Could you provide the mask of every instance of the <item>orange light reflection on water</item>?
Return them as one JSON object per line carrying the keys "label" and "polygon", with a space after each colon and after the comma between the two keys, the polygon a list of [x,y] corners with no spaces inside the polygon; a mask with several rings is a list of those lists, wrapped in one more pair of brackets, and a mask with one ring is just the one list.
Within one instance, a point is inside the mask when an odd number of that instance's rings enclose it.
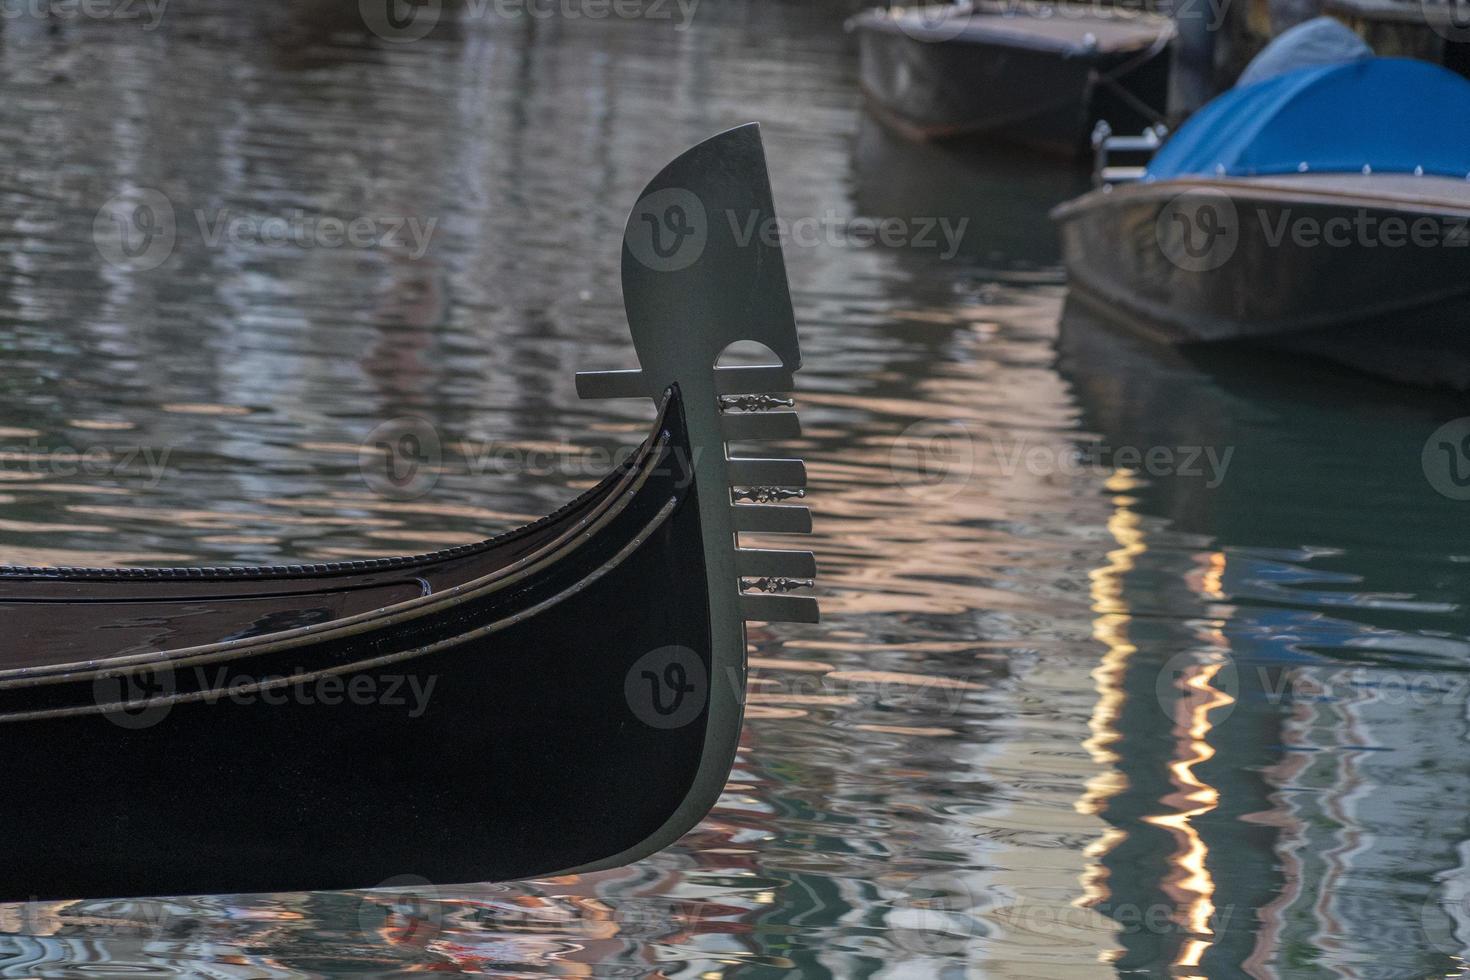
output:
{"label": "orange light reflection on water", "polygon": [[[1212,943],[1215,885],[1208,867],[1208,847],[1193,823],[1219,804],[1219,792],[1200,778],[1195,769],[1216,754],[1209,740],[1214,725],[1211,714],[1235,700],[1213,684],[1227,660],[1218,653],[1227,644],[1218,630],[1209,629],[1206,637],[1211,648],[1177,680],[1181,695],[1173,705],[1175,750],[1167,768],[1174,790],[1163,800],[1173,812],[1145,817],[1146,821],[1169,831],[1177,842],[1163,886],[1179,911],[1174,919],[1192,935],[1178,950],[1175,967],[1197,968]],[[1127,695],[1123,679],[1138,650],[1127,634],[1133,620],[1125,592],[1125,579],[1148,549],[1139,517],[1132,510],[1133,474],[1119,470],[1106,481],[1115,506],[1106,526],[1119,547],[1107,553],[1107,562],[1088,575],[1094,612],[1093,637],[1107,648],[1092,675],[1098,697],[1089,722],[1091,736],[1083,745],[1103,770],[1089,780],[1075,807],[1081,812],[1100,816],[1129,785],[1125,774],[1119,770],[1120,722]],[[1110,896],[1104,858],[1126,838],[1126,831],[1111,826],[1085,848],[1088,864],[1080,880],[1079,907],[1100,907]],[[1220,599],[1226,557],[1214,552],[1194,588],[1205,598]]]}

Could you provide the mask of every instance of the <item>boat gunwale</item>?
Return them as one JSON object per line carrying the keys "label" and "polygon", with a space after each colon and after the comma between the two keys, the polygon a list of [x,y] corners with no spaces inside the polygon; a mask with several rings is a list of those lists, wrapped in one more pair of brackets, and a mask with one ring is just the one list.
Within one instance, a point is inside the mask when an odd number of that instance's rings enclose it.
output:
{"label": "boat gunwale", "polygon": [[[533,605],[464,632],[428,644],[370,658],[284,676],[268,676],[246,684],[232,684],[229,689],[232,696],[251,695],[312,682],[324,677],[353,673],[428,656],[463,643],[496,633],[534,617],[580,592],[618,567],[640,547],[666,522],[679,502],[675,497],[664,503],[657,513],[611,558],[572,585]],[[0,712],[0,724],[120,712],[136,707],[137,703],[120,702],[109,704],[95,703],[12,713]],[[153,697],[142,703],[148,709],[220,698],[220,689],[208,687],[198,690]],[[82,675],[47,679],[51,684],[86,682],[87,676]],[[0,682],[0,690],[39,686]],[[181,663],[168,662],[168,669],[209,661],[195,660]]]}
{"label": "boat gunwale", "polygon": [[[850,18],[847,30],[868,29],[880,33],[900,35],[921,44],[942,44],[952,42],[971,44],[990,44],[1071,58],[1090,57],[1097,59],[1136,52],[1178,36],[1173,20],[1145,11],[1123,15],[1076,4],[1052,4],[1053,14],[1043,22],[1049,22],[1058,17],[1076,24],[1138,25],[1137,33],[1111,44],[1085,45],[1080,37],[1075,40],[1057,37],[1040,32],[1027,32],[1022,25],[1006,30],[984,22],[988,18],[1014,26],[1041,19],[1031,15],[1008,13],[1004,3],[971,3],[971,14],[979,14],[958,35],[945,26],[901,25],[898,20],[912,11],[935,7],[948,10],[951,6],[933,4],[905,9],[903,14],[893,16],[883,7],[867,11]],[[1057,14],[1057,9],[1078,10],[1077,15]]]}
{"label": "boat gunwale", "polygon": [[[1012,113],[985,116],[984,121],[948,124],[932,124],[913,121],[888,105],[884,96],[873,89],[863,80],[859,85],[868,107],[883,123],[892,127],[902,135],[921,143],[938,142],[988,133],[1027,123],[1091,98],[1091,82],[1085,82],[1080,100],[1068,95],[1038,107],[1030,106]],[[1083,151],[1080,138],[1077,146],[1072,148],[1047,140],[1010,136],[1010,141],[1024,146],[1028,145],[1038,150],[1073,157],[1080,156]]]}
{"label": "boat gunwale", "polygon": [[[1470,279],[1433,291],[1358,307],[1349,315],[1339,311],[1267,321],[1252,321],[1202,312],[1190,314],[1140,295],[1131,283],[1117,286],[1108,277],[1096,275],[1092,263],[1067,262],[1068,291],[1098,312],[1154,340],[1172,344],[1204,344],[1259,341],[1397,317],[1470,295]],[[1288,205],[1312,204],[1338,204],[1442,218],[1449,213],[1470,219],[1470,199],[1463,205],[1435,206],[1432,202],[1407,198],[1395,199],[1330,192],[1319,188],[1316,193],[1300,194],[1297,187],[1256,183],[1257,178],[1201,178],[1190,177],[1096,189],[1054,208],[1049,216],[1057,225],[1086,221],[1105,206],[1123,208],[1147,206],[1149,199],[1171,200],[1188,192],[1180,187],[1221,192],[1245,188],[1253,194],[1230,193],[1232,203]],[[1441,181],[1458,186],[1467,182],[1443,176],[1427,175],[1411,179]],[[1371,179],[1371,175],[1341,174],[1362,179]],[[1211,275],[1213,269],[1196,275]]]}
{"label": "boat gunwale", "polygon": [[[515,561],[469,581],[380,608],[325,622],[257,636],[161,651],[67,663],[0,668],[0,690],[73,682],[79,679],[99,679],[154,669],[169,668],[240,659],[353,636],[370,630],[420,618],[506,588],[577,551],[630,506],[666,456],[669,440],[667,428],[668,412],[676,397],[672,388],[665,395],[649,435],[614,486],[606,488],[597,505],[550,542]],[[598,491],[594,488],[558,511],[564,511]]]}
{"label": "boat gunwale", "polygon": [[[1127,183],[1095,189],[1056,206],[1049,215],[1054,222],[1071,221],[1099,202],[1150,196],[1172,198],[1193,190],[1212,190],[1228,194],[1233,201],[1276,203],[1355,203],[1361,206],[1397,210],[1412,210],[1430,216],[1453,212],[1470,217],[1470,180],[1440,175],[1418,175],[1382,172],[1373,174],[1310,171],[1298,174],[1269,174],[1215,177],[1204,175]],[[1349,188],[1340,190],[1324,187],[1322,178],[1336,177],[1370,181],[1376,176],[1440,183],[1461,188],[1464,201],[1366,193]],[[1317,178],[1313,183],[1293,181],[1298,178]]]}

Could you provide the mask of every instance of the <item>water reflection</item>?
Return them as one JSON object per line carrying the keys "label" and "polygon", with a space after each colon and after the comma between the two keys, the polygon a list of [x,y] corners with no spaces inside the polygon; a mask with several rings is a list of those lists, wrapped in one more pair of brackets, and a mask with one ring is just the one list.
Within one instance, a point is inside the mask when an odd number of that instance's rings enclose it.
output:
{"label": "water reflection", "polygon": [[[407,885],[402,891],[0,906],[0,972],[13,976],[141,973],[246,977],[461,970],[514,975],[1095,976],[1107,970],[1190,976],[1421,975],[1453,969],[1470,939],[1463,765],[1466,559],[1456,537],[1464,505],[1434,494],[1418,464],[1425,437],[1460,408],[1309,366],[1239,356],[1193,360],[1142,346],[1066,309],[1044,211],[1087,177],[1018,158],[908,147],[862,118],[838,11],[765,2],[702,10],[687,32],[660,23],[450,18],[424,43],[376,42],[325,5],[179,3],[154,33],[103,23],[6,21],[0,30],[1,126],[13,139],[0,168],[0,554],[14,563],[261,562],[412,551],[478,537],[551,509],[596,475],[588,464],[638,437],[645,407],[575,401],[573,370],[627,362],[614,248],[627,206],[657,163],[720,127],[762,119],[781,214],[843,231],[863,219],[970,219],[955,254],[853,240],[786,247],[808,363],[802,396],[827,624],[754,631],[749,719],[732,782],[713,815],[677,847],[626,870],[506,886]],[[359,471],[359,443],[378,423],[409,414],[431,420],[447,448],[432,494],[406,501],[375,495]],[[156,270],[109,260],[92,236],[99,208],[150,188],[166,193],[177,219],[174,247]],[[345,248],[273,244],[259,229],[279,218],[417,219],[426,236]]]}
{"label": "water reflection", "polygon": [[1131,477],[1111,487],[1119,513],[1143,513],[1169,522],[1130,519],[1119,544],[1138,538],[1138,549],[1116,575],[1122,584],[1099,595],[1100,635],[1128,654],[1121,684],[1132,689],[1132,708],[1111,715],[1109,748],[1121,775],[1100,812],[1121,831],[1104,855],[1110,901],[1172,908],[1178,931],[1124,930],[1124,967],[1168,962],[1209,975],[1421,976],[1455,969],[1461,889],[1467,793],[1458,756],[1466,734],[1462,558],[1445,548],[1444,528],[1456,526],[1455,504],[1435,492],[1418,463],[1419,448],[1451,407],[1434,395],[1405,393],[1305,364],[1269,363],[1250,355],[1197,355],[1191,360],[1118,335],[1074,308],[1062,320],[1061,370],[1074,383],[1086,424],[1112,447],[1189,447],[1206,441],[1233,454],[1227,477],[1216,486],[1191,476]]}
{"label": "water reflection", "polygon": [[910,261],[932,267],[935,259],[951,252],[985,268],[992,276],[1012,281],[1062,281],[1059,243],[1047,214],[1057,204],[1090,188],[1090,174],[1071,160],[1059,161],[1006,146],[917,144],[903,138],[866,114],[859,120],[853,161],[856,203],[865,214],[914,222],[967,222],[956,248],[948,249],[942,227],[936,228],[939,246],[930,254],[923,249],[912,250]]}

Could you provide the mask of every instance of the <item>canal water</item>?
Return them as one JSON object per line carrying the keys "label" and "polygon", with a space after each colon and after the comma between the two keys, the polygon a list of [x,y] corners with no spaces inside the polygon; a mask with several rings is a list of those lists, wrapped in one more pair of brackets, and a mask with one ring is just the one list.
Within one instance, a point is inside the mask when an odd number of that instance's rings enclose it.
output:
{"label": "canal water", "polygon": [[[445,5],[422,39],[412,18],[366,33],[350,3],[176,3],[42,17],[13,4],[0,24],[0,346],[0,561],[67,565],[271,562],[417,552],[477,539],[548,511],[596,478],[613,452],[639,439],[645,406],[577,401],[574,370],[632,365],[617,280],[621,223],[646,179],[689,144],[751,118],[762,122],[806,359],[801,393],[826,623],[753,628],[749,718],[730,787],[709,819],[671,850],[616,872],[508,885],[449,886],[404,878],[398,891],[0,905],[0,975],[267,977],[461,971],[513,976],[1398,977],[1457,975],[1470,948],[1470,542],[1462,446],[1436,429],[1465,405],[1270,355],[1169,353],[1114,333],[1068,304],[1046,210],[1085,186],[1086,174],[1023,156],[907,146],[865,118],[839,15],[797,3],[643,4],[641,17],[578,17],[589,5]],[[423,417],[440,440],[435,464],[409,495],[365,477],[360,448],[379,424]],[[180,750],[177,805],[188,806],[191,756]]]}

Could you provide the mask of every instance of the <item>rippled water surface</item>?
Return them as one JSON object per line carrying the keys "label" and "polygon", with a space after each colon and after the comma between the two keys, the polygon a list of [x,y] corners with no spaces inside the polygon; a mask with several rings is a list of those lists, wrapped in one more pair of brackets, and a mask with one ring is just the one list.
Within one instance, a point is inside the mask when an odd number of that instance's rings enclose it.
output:
{"label": "rippled water surface", "polygon": [[[157,25],[9,15],[0,26],[0,345],[0,562],[64,564],[265,562],[397,554],[474,540],[547,511],[598,476],[608,453],[640,438],[645,408],[576,400],[574,370],[632,365],[616,279],[621,222],[647,177],[690,143],[750,118],[762,121],[779,211],[812,231],[785,249],[808,363],[801,390],[826,623],[754,629],[749,721],[729,791],[703,825],[674,848],[624,870],[508,886],[0,906],[0,969],[7,975],[282,977],[409,971],[620,976],[1175,976],[1412,977],[1458,973],[1470,939],[1469,504],[1437,491],[1420,457],[1432,431],[1464,407],[1311,366],[1242,354],[1189,359],[1122,338],[1068,306],[1045,212],[1086,178],[1031,158],[911,148],[864,119],[839,14],[771,0],[635,21],[493,16],[453,7],[427,39],[388,44],[329,2],[174,3]],[[429,419],[446,447],[432,493],[398,501],[365,485],[357,449],[375,425],[405,415]],[[168,200],[177,240],[157,254],[107,224],[154,194]],[[325,217],[368,220],[371,236],[355,244],[271,240],[265,218],[309,226]],[[873,246],[854,218],[902,218],[903,239]],[[930,225],[968,221],[955,249]]]}

